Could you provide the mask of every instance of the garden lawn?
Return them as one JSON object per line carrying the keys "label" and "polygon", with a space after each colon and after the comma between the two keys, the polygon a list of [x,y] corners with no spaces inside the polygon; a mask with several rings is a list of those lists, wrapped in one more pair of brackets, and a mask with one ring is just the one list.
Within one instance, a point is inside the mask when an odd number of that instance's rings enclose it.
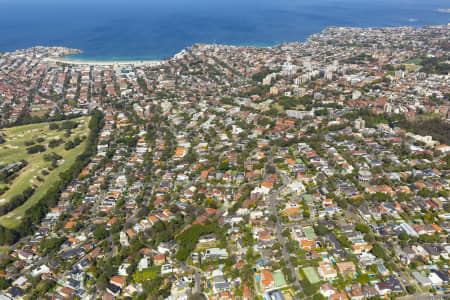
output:
{"label": "garden lawn", "polygon": [[153,267],[140,271],[136,271],[133,275],[134,280],[139,283],[156,278],[158,276],[160,269],[160,267],[158,266],[153,266]]}

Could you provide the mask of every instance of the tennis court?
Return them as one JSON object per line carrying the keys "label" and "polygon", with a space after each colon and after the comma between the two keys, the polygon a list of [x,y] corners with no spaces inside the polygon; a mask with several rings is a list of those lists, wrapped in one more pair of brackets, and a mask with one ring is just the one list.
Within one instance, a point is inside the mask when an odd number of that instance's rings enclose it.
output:
{"label": "tennis court", "polygon": [[307,238],[313,240],[315,240],[317,237],[312,227],[307,227],[303,228],[303,229]]}
{"label": "tennis court", "polygon": [[279,288],[282,287],[286,286],[286,282],[283,275],[281,271],[276,271],[272,273],[274,274],[273,275],[275,283],[275,287]]}
{"label": "tennis court", "polygon": [[320,282],[320,278],[315,268],[313,267],[307,267],[302,269],[307,278],[310,283],[313,284]]}

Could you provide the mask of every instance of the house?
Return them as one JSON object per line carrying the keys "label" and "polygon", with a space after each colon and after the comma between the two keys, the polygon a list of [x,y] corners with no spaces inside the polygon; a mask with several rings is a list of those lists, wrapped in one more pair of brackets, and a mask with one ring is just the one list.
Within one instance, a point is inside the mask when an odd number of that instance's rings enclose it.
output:
{"label": "house", "polygon": [[122,231],[119,235],[120,239],[119,238],[120,244],[124,247],[128,247],[130,245],[127,237],[126,233]]}
{"label": "house", "polygon": [[21,250],[17,250],[18,258],[22,260],[29,261],[33,260],[34,256],[33,253]]}
{"label": "house", "polygon": [[274,287],[275,282],[274,279],[272,272],[266,269],[262,269],[260,273],[260,283],[262,290],[266,291]]}
{"label": "house", "polygon": [[363,244],[356,244],[352,245],[352,252],[355,254],[360,254],[364,252],[369,252],[373,247],[373,246],[366,243],[361,243]]}
{"label": "house", "polygon": [[431,259],[436,261],[440,259],[441,253],[441,252],[445,252],[441,246],[440,245],[424,244],[423,247],[428,254]]}
{"label": "house", "polygon": [[440,277],[439,275],[433,272],[431,272],[428,277],[428,278],[431,282],[433,286],[441,286],[444,282]]}
{"label": "house", "polygon": [[353,284],[349,293],[351,299],[354,300],[362,300],[364,297],[364,295],[361,288],[359,284]]}
{"label": "house", "polygon": [[216,248],[209,248],[211,249],[207,249],[204,254],[205,259],[224,259],[228,258],[228,254],[226,249]]}
{"label": "house", "polygon": [[117,273],[121,276],[128,276],[128,272],[127,269],[129,268],[130,264],[128,263],[122,263],[119,267]]}
{"label": "house", "polygon": [[136,232],[132,229],[130,228],[126,230],[126,232],[130,238],[134,238],[136,236]]}
{"label": "house", "polygon": [[125,288],[124,287],[126,283],[126,278],[121,276],[113,276],[112,278],[111,276],[110,283],[113,285],[117,286],[121,288]]}
{"label": "house", "polygon": [[115,284],[111,284],[107,286],[106,291],[110,294],[115,297],[118,297],[119,296],[121,292],[121,288],[115,285]]}
{"label": "house", "polygon": [[199,238],[199,243],[205,243],[212,242],[216,241],[216,236],[213,234],[207,234],[209,235],[204,235]]}
{"label": "house", "polygon": [[159,254],[153,257],[155,265],[161,265],[165,263],[166,262],[166,258],[164,254]]}
{"label": "house", "polygon": [[338,241],[336,237],[333,233],[330,233],[326,236],[328,241],[330,242],[334,249],[341,249],[341,245],[339,241]]}
{"label": "house", "polygon": [[12,282],[12,285],[19,288],[24,289],[28,288],[30,285],[30,283],[28,279],[25,275],[22,275]]}
{"label": "house", "polygon": [[442,284],[448,285],[450,277],[450,273],[443,271],[435,270],[431,270],[431,273],[433,273],[437,276],[439,277],[442,282]]}
{"label": "house", "polygon": [[61,258],[64,260],[68,260],[73,258],[76,257],[81,257],[85,252],[83,248],[75,248],[64,252],[61,254]]}
{"label": "house", "polygon": [[390,285],[392,293],[399,293],[404,292],[404,291],[403,287],[398,278],[394,275],[390,275],[388,279],[385,281]]}
{"label": "house", "polygon": [[333,294],[328,298],[331,300],[348,300],[347,294],[344,292],[340,292],[342,293],[337,293]]}
{"label": "house", "polygon": [[128,285],[124,290],[123,296],[126,297],[134,297],[132,296],[141,292],[141,288],[137,287],[133,285]]}
{"label": "house", "polygon": [[363,293],[365,298],[372,298],[378,295],[377,291],[374,286],[370,285],[364,285],[362,288]]}
{"label": "house", "polygon": [[389,270],[385,267],[381,261],[377,261],[379,262],[376,262],[377,268],[378,271],[381,275],[386,276],[389,274]]}
{"label": "house", "polygon": [[144,257],[140,259],[137,267],[139,271],[143,271],[143,270],[148,268],[149,266],[149,261],[148,257]]}
{"label": "house", "polygon": [[337,277],[337,273],[333,266],[333,264],[329,262],[321,262],[320,264],[319,262],[318,272],[321,277],[325,280],[332,280],[336,278]]}
{"label": "house", "polygon": [[390,285],[386,282],[375,283],[375,288],[378,294],[378,295],[383,296],[388,294],[391,293],[391,289]]}
{"label": "house", "polygon": [[6,293],[7,296],[13,299],[17,299],[19,300],[24,299],[25,294],[23,290],[17,287],[11,287]]}
{"label": "house", "polygon": [[63,287],[59,290],[59,294],[65,298],[70,298],[74,296],[76,291],[74,289],[67,287]]}
{"label": "house", "polygon": [[177,247],[176,243],[172,240],[173,241],[166,242],[162,242],[158,245],[158,249],[157,249],[159,253],[170,253],[170,252],[172,249],[175,250],[177,249]]}
{"label": "house", "polygon": [[310,251],[316,248],[317,247],[317,243],[316,241],[312,241],[307,239],[301,239],[300,242],[300,247],[305,250],[308,251]]}
{"label": "house", "polygon": [[431,286],[432,282],[431,281],[428,277],[426,277],[421,273],[417,272],[413,272],[412,275],[417,282],[422,286]]}
{"label": "house", "polygon": [[329,297],[337,292],[336,288],[331,285],[332,284],[326,283],[325,282],[320,288],[319,292],[325,297]]}
{"label": "house", "polygon": [[356,267],[354,263],[350,261],[346,262],[342,262],[336,263],[336,265],[340,274],[345,275],[343,274],[348,274],[348,273],[352,275],[356,274]]}
{"label": "house", "polygon": [[263,194],[268,194],[272,188],[273,187],[273,183],[268,181],[266,181],[261,184],[261,189]]}
{"label": "house", "polygon": [[50,271],[50,269],[44,264],[33,270],[31,274],[33,277],[38,276],[45,273],[49,273]]}
{"label": "house", "polygon": [[227,280],[222,271],[217,269],[212,272],[212,276],[213,288],[215,293],[221,293],[219,292],[229,291],[230,287],[230,283]]}
{"label": "house", "polygon": [[161,266],[161,274],[164,275],[172,273],[176,270],[175,269],[171,264],[166,264]]}
{"label": "house", "polygon": [[116,223],[117,223],[118,219],[117,217],[114,217],[112,218],[108,221],[106,227],[107,225],[107,229],[111,229],[112,226]]}
{"label": "house", "polygon": [[447,153],[450,152],[450,146],[443,144],[435,146],[435,150],[439,151],[443,153]]}
{"label": "house", "polygon": [[78,223],[78,222],[70,220],[66,223],[66,224],[64,228],[65,229],[69,230],[75,227]]}

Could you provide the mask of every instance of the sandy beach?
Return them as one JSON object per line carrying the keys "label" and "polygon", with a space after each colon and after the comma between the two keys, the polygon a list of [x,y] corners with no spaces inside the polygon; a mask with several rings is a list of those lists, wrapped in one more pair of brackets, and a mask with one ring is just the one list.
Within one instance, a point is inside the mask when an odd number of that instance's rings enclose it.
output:
{"label": "sandy beach", "polygon": [[100,66],[130,65],[141,66],[156,66],[160,65],[165,61],[112,61],[108,62],[102,61],[85,61],[69,60],[65,60],[61,58],[45,58],[44,61],[60,63],[74,65],[79,65]]}

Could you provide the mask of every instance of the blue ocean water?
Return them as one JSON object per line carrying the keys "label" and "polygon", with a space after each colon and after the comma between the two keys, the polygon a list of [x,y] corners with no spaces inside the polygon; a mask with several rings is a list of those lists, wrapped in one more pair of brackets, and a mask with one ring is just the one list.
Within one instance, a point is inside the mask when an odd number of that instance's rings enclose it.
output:
{"label": "blue ocean water", "polygon": [[195,43],[212,43],[240,45],[271,46],[282,42],[303,41],[311,34],[320,32],[328,26],[346,26],[367,27],[390,26],[420,26],[450,23],[450,14],[438,12],[439,8],[450,8],[449,0],[249,0],[228,0],[224,1],[210,0],[31,0],[0,0],[0,52],[9,51],[40,45],[47,46],[65,46],[80,49],[85,52],[73,58],[84,60],[99,60],[108,61],[164,59]]}

